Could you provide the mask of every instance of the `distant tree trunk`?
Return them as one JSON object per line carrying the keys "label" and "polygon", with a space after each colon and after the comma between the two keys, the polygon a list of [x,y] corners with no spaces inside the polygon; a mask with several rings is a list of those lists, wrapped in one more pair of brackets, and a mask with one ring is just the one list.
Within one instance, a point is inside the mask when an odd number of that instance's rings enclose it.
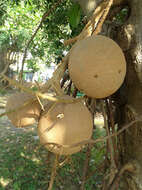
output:
{"label": "distant tree trunk", "polygon": [[[125,83],[126,87],[126,91],[125,96],[127,102],[125,106],[124,105],[120,106],[121,111],[121,118],[119,122],[119,128],[122,124],[130,122],[141,116],[142,116],[142,0],[128,0],[130,8],[130,16],[126,24],[121,29],[121,31],[119,27],[118,38],[118,42],[121,47],[124,50],[127,62],[127,74]],[[124,182],[121,188],[123,190],[142,190],[142,122],[138,122],[132,126],[121,135],[118,142],[120,148],[119,153],[120,156],[119,159],[121,163],[121,167],[128,163],[132,163],[136,171],[132,172],[124,172]],[[123,99],[121,97],[124,92],[120,93],[119,100]]]}
{"label": "distant tree trunk", "polygon": [[[9,66],[15,62],[15,57],[16,53],[12,53],[12,51],[8,50],[3,50],[5,51],[0,51],[0,74],[4,74],[8,76],[11,74],[12,74],[12,70],[9,69]],[[8,84],[7,81],[1,81],[1,85],[6,85]]]}
{"label": "distant tree trunk", "polygon": [[4,51],[0,52],[0,73],[4,70],[5,66],[6,58],[6,53],[7,52]]}

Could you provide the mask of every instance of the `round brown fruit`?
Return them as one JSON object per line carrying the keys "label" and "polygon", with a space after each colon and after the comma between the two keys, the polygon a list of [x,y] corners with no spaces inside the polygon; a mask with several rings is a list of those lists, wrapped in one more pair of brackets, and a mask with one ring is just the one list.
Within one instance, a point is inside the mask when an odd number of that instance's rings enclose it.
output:
{"label": "round brown fruit", "polygon": [[[26,93],[21,93],[19,92],[9,97],[7,101],[6,107],[6,111],[9,112],[10,110],[14,110],[16,111],[7,114],[8,117],[11,121],[14,126],[19,127],[25,127],[34,124],[39,118],[41,110],[41,108],[37,100],[34,101],[31,99],[35,98],[31,95]],[[23,107],[21,107],[25,104],[23,103],[27,104]],[[31,102],[28,104],[27,103],[27,102]]]}
{"label": "round brown fruit", "polygon": [[[50,151],[56,154],[65,155],[69,155],[77,152],[81,150],[81,145],[79,145],[75,147],[69,147],[70,146],[81,142],[85,140],[89,140],[92,136],[93,122],[91,114],[88,110],[86,106],[81,102],[77,103],[71,103],[67,104],[63,103],[59,103],[48,112],[44,113],[41,117],[38,124],[38,133],[40,140],[41,144],[42,144]],[[69,146],[67,147],[62,147],[66,145]],[[51,143],[55,143],[55,147],[53,144]],[[58,145],[64,145],[62,146],[56,146]]]}
{"label": "round brown fruit", "polygon": [[124,80],[126,72],[126,63],[125,58],[121,49],[114,41],[107,37],[99,35],[95,36],[92,36],[77,42],[72,50],[69,60],[69,73],[72,80],[77,88],[88,96],[94,98],[103,98],[108,96],[112,94],[119,89]]}

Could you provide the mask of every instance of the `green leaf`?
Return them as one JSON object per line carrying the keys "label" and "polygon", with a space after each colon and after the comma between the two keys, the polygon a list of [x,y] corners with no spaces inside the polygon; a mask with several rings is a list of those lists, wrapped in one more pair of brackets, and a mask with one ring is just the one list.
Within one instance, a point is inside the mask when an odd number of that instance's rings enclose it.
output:
{"label": "green leaf", "polygon": [[79,4],[78,3],[74,3],[70,10],[69,11],[68,18],[69,16],[69,22],[71,26],[71,27],[76,28],[78,25],[80,21],[81,17],[81,8]]}

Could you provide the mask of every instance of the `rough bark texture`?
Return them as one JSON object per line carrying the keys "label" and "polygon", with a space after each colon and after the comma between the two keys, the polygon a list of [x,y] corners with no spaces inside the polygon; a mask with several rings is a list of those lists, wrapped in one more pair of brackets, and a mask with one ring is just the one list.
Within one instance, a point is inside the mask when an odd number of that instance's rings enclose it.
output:
{"label": "rough bark texture", "polygon": [[[12,54],[12,57],[11,55],[12,51],[8,50],[3,50],[5,51],[0,51],[0,74],[4,74],[8,76],[11,75],[11,78],[13,73],[12,70],[8,67],[15,62],[15,58],[16,52]],[[3,86],[7,86],[8,84],[9,83],[5,80],[1,80],[0,83],[0,87],[1,85]]]}
{"label": "rough bark texture", "polygon": [[5,52],[0,52],[0,73],[4,70],[5,66],[5,61],[6,57],[5,59],[6,55]]}
{"label": "rough bark texture", "polygon": [[[79,3],[83,11],[84,15],[89,16],[90,16],[99,3],[103,1],[104,0],[73,0],[71,1]],[[119,5],[126,2],[126,0],[113,0],[113,4],[114,6]]]}
{"label": "rough bark texture", "polygon": [[[130,16],[128,21],[124,27],[119,32],[118,40],[119,44],[124,50],[127,62],[127,74],[125,83],[127,87],[127,96],[126,93],[127,104],[121,110],[122,115],[120,124],[132,121],[133,120],[142,115],[142,0],[129,0],[130,12]],[[122,189],[138,190],[142,190],[142,122],[139,122],[133,126],[123,133],[119,139],[120,151],[120,156],[121,164],[124,165],[129,162],[133,164],[135,168],[135,172],[125,173],[125,183],[126,187],[122,186]]]}

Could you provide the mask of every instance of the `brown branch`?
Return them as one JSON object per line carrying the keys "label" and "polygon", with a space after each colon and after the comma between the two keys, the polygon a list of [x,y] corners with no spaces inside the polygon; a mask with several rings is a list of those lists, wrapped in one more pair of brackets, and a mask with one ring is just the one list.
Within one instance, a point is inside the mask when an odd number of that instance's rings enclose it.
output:
{"label": "brown branch", "polygon": [[48,80],[46,84],[45,84],[43,89],[42,87],[42,92],[45,92],[43,91],[47,92],[48,89],[52,87],[55,88],[56,86],[56,91],[58,95],[64,94],[63,93],[63,92],[60,85],[60,81],[64,75],[65,72],[67,68],[69,55],[71,53],[68,53],[63,59],[61,63],[59,64],[57,68],[54,72],[52,78]]}
{"label": "brown branch", "polygon": [[33,95],[35,95],[35,93],[31,90],[33,89],[28,88],[25,86],[19,83],[15,80],[10,78],[3,74],[0,75],[1,76],[6,80],[12,85],[17,87],[18,88],[22,89],[24,91]]}
{"label": "brown branch", "polygon": [[[53,102],[58,103],[73,103],[82,101],[84,98],[71,99],[67,99],[60,97],[53,97],[49,95],[45,94],[47,95],[42,94],[38,94],[37,93],[36,98],[31,99],[31,102],[33,99],[33,101],[37,100],[37,98],[38,96],[44,99],[46,99]],[[21,107],[19,108],[18,108],[15,110],[16,109],[9,111],[11,112],[5,112],[1,114],[0,113],[0,117],[4,117],[3,116],[8,114],[9,113],[13,112],[14,111],[18,111],[16,110],[23,108]],[[44,109],[42,105],[41,108],[42,109]]]}
{"label": "brown branch", "polygon": [[130,163],[125,164],[121,169],[116,175],[113,181],[107,188],[109,190],[116,190],[116,185],[119,184],[121,178],[124,173],[124,172],[128,171],[129,172],[134,172],[136,168],[135,168],[134,164],[130,162]]}
{"label": "brown branch", "polygon": [[[50,92],[49,94],[47,93],[42,93],[39,91],[34,92],[33,90],[26,87],[19,83],[15,80],[11,79],[8,77],[4,75],[0,75],[7,80],[12,84],[17,87],[18,87],[24,91],[31,94],[36,97],[40,97],[40,98],[49,100],[50,101],[61,103],[70,103],[79,102],[83,100],[84,98],[85,97],[74,99],[76,98],[69,99],[63,98],[65,97],[55,96],[57,97],[51,96]],[[53,80],[54,81],[58,80],[59,75],[58,77],[54,78],[54,76],[53,75],[53,79],[49,79],[52,81],[50,81],[51,85]]]}
{"label": "brown branch", "polygon": [[[91,36],[94,31],[94,26],[97,25],[101,18],[103,18],[102,16],[104,13],[105,9],[107,5],[107,2],[103,2],[95,9],[94,13],[93,13],[91,18],[85,26],[81,33],[77,36],[71,39],[65,40],[64,43],[65,46],[69,45],[76,42],[76,41],[84,39],[86,37]],[[98,28],[99,27],[100,28],[100,26],[99,26],[98,25],[97,29],[98,30]],[[97,31],[96,34],[98,34],[98,31]],[[103,19],[102,24],[104,21]]]}
{"label": "brown branch", "polygon": [[62,1],[63,0],[58,0],[51,8],[48,12],[44,13],[38,26],[34,32],[32,36],[28,42],[26,48],[25,48],[23,57],[22,62],[22,66],[21,71],[19,76],[19,80],[22,81],[23,74],[23,70],[25,61],[27,54],[28,49],[31,43],[39,30],[41,28],[42,24],[46,17],[50,15]]}
{"label": "brown branch", "polygon": [[53,142],[49,143],[45,143],[44,145],[51,145],[56,146],[60,148],[74,148],[78,146],[83,146],[89,144],[95,144],[99,142],[103,142],[115,136],[117,136],[123,132],[136,123],[142,121],[142,117],[140,117],[135,120],[131,122],[130,123],[123,126],[122,125],[122,129],[121,129],[117,132],[115,133],[102,138],[99,138],[95,140],[92,139],[86,140],[83,141],[75,144],[69,145],[62,145],[55,143],[51,143]]}
{"label": "brown branch", "polygon": [[[111,166],[111,168],[116,168],[116,166],[114,158],[114,152],[112,143],[112,139],[109,138],[108,140],[108,144],[110,152]],[[110,136],[110,132],[108,126],[107,118],[106,111],[105,109],[103,99],[102,102],[102,110],[104,118],[104,127],[105,125],[107,135]]]}
{"label": "brown branch", "polygon": [[43,111],[45,111],[44,106],[41,101],[39,97],[37,95],[36,97],[40,106]]}
{"label": "brown branch", "polygon": [[75,37],[64,41],[64,45],[66,46],[74,43],[78,40],[79,36],[79,35]]}
{"label": "brown branch", "polygon": [[97,27],[94,32],[93,34],[95,35],[101,32],[102,26],[108,14],[110,9],[113,4],[113,0],[110,0],[108,3],[107,7],[104,9],[104,13],[101,19],[100,18],[100,22],[98,23]]}
{"label": "brown branch", "polygon": [[41,92],[35,92],[36,96],[38,96],[43,99],[46,99],[53,102],[62,103],[72,103],[79,102],[85,99],[83,98],[85,97],[74,99],[76,98],[68,99],[67,99],[63,97],[58,96],[54,97],[50,95],[39,93]]}
{"label": "brown branch", "polygon": [[91,150],[92,146],[90,145],[88,145],[86,155],[86,159],[84,165],[83,171],[82,182],[80,190],[84,190],[84,188],[87,176],[86,175],[88,170],[90,157],[91,155]]}
{"label": "brown branch", "polygon": [[[106,98],[106,105],[108,113],[108,118],[110,126],[112,130],[112,133],[115,133],[115,125],[114,118],[113,109],[112,100],[110,96],[107,100]],[[117,146],[116,142],[117,142],[116,138],[112,138],[113,147],[114,153],[114,158],[116,162],[118,157],[117,150]]]}
{"label": "brown branch", "polygon": [[52,188],[56,174],[57,164],[58,166],[59,155],[55,155],[55,160],[54,165],[52,169],[51,177],[49,185],[48,190],[52,190]]}
{"label": "brown branch", "polygon": [[[110,154],[110,163],[111,161],[110,168],[110,172],[109,177],[108,184],[111,184],[116,174],[117,170],[117,169],[114,157],[114,149],[112,141],[114,137],[113,138],[109,138],[107,141],[109,151],[108,151]],[[107,115],[105,107],[103,100],[102,101],[102,110],[104,118],[104,127],[105,125],[107,135],[110,136],[110,131],[108,126]]]}

